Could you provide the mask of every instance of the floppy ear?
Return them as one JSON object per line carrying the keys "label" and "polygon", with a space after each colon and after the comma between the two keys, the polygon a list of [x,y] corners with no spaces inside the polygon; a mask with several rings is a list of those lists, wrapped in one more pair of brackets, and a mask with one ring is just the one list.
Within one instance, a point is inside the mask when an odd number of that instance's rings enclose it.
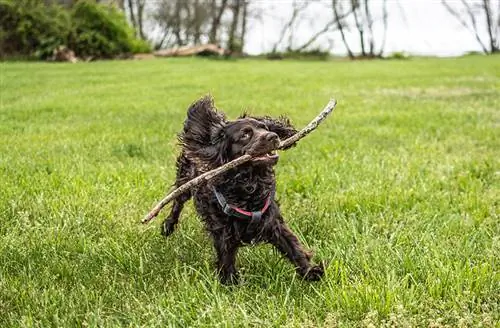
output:
{"label": "floppy ear", "polygon": [[182,145],[186,147],[187,150],[195,152],[203,148],[213,145],[217,138],[219,138],[223,127],[225,124],[225,117],[222,113],[217,111],[213,102],[213,98],[209,96],[205,96],[191,105],[188,110],[186,119],[184,125],[183,132],[179,135],[179,139]]}
{"label": "floppy ear", "polygon": [[217,167],[226,163],[230,160],[229,155],[230,146],[229,139],[223,135],[221,137],[213,141],[213,144],[207,147],[200,148],[195,154],[198,158],[205,162],[210,166]]}
{"label": "floppy ear", "polygon": [[[277,118],[273,118],[268,116],[262,117],[251,117],[262,122],[268,127],[269,131],[273,132],[277,134],[281,140],[287,139],[294,135],[298,132],[287,117],[281,116]],[[287,148],[294,146],[294,144]]]}

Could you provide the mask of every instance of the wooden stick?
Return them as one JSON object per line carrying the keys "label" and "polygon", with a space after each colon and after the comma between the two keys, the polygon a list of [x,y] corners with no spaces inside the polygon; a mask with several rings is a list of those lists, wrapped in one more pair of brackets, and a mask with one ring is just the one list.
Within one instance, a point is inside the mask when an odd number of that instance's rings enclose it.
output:
{"label": "wooden stick", "polygon": [[[217,168],[200,175],[174,190],[163,199],[142,219],[141,223],[146,224],[156,217],[164,206],[187,191],[196,186],[209,181],[215,177],[252,159],[252,155],[244,155]],[[292,145],[293,144],[304,137],[315,129],[336,107],[336,100],[332,98],[319,115],[300,131],[291,137],[281,142],[277,149],[282,149]]]}

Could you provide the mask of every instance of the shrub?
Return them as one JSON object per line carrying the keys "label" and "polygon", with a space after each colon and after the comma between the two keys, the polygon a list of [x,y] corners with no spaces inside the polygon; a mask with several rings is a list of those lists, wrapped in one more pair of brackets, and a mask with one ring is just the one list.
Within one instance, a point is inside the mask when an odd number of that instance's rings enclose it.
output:
{"label": "shrub", "polygon": [[136,38],[132,29],[128,24],[124,15],[115,8],[111,6],[106,6],[97,4],[91,1],[78,1],[72,9],[71,17],[73,28],[68,46],[79,56],[88,57],[110,58],[121,54],[125,54],[150,51],[149,45],[145,42]]}
{"label": "shrub", "polygon": [[307,60],[326,60],[330,58],[330,54],[326,51],[324,51],[317,49],[312,50],[298,51],[274,52],[266,54],[266,58],[272,60],[288,59]]}
{"label": "shrub", "polygon": [[0,0],[0,55],[14,55],[35,56],[43,59],[49,56],[56,47],[65,44],[68,38],[70,29],[69,13],[61,7],[56,5],[46,6],[41,0]]}
{"label": "shrub", "polygon": [[410,58],[410,56],[405,52],[395,52],[384,58],[386,59],[401,60],[405,60]]}
{"label": "shrub", "polygon": [[148,43],[135,37],[134,31],[128,24],[124,15],[114,7],[98,4],[94,1],[88,0],[79,0],[70,10],[55,4],[47,4],[42,0],[0,0],[0,56],[34,56],[41,59],[45,59],[52,55],[54,50],[60,46],[67,46],[75,52],[78,57],[112,58],[119,55],[142,52],[150,52],[150,47]]}

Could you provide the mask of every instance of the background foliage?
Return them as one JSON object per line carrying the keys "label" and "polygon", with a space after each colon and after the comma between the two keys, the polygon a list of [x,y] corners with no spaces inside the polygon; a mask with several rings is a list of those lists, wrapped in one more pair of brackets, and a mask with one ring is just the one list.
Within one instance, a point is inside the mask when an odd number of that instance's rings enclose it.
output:
{"label": "background foliage", "polygon": [[30,56],[43,59],[50,57],[55,49],[60,46],[68,46],[79,57],[110,58],[121,55],[149,51],[149,45],[144,41],[136,38],[133,30],[128,24],[123,13],[112,6],[108,6],[88,0],[79,1],[69,9],[55,4],[47,5],[43,0],[0,0],[0,55],[13,55]]}

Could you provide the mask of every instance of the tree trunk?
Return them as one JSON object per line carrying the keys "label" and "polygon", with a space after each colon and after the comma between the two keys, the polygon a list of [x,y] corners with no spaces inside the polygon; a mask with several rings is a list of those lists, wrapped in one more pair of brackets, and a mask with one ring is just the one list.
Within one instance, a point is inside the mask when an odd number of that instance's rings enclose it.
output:
{"label": "tree trunk", "polygon": [[369,54],[371,57],[375,57],[375,51],[373,27],[373,18],[372,20],[370,9],[368,4],[369,0],[364,0],[364,6],[366,21],[369,33]]}
{"label": "tree trunk", "polygon": [[190,39],[193,34],[194,22],[193,18],[191,14],[191,6],[190,8],[191,2],[189,1],[181,0],[177,0],[182,2],[181,8],[181,12],[184,9],[186,16],[181,17],[180,15],[179,17],[180,23],[179,23],[181,26],[184,25],[183,27],[184,36],[183,40],[184,40],[183,44],[185,45],[189,44]]}
{"label": "tree trunk", "polygon": [[357,8],[359,7],[359,3],[356,2],[356,0],[351,0],[351,5],[352,5],[355,22],[360,38],[360,42],[362,54],[363,57],[367,56],[366,55],[365,47],[364,32],[364,28],[362,24],[360,22],[358,17]]}
{"label": "tree trunk", "polygon": [[194,7],[193,28],[193,34],[194,44],[196,45],[201,43],[201,20],[200,9],[201,11],[199,0],[194,0]]}
{"label": "tree trunk", "polygon": [[212,0],[212,21],[209,38],[209,42],[214,44],[218,44],[217,36],[221,21],[222,16],[227,6],[227,4],[228,0],[222,0],[220,8],[217,8],[217,0]]}
{"label": "tree trunk", "polygon": [[483,7],[487,24],[487,28],[490,44],[490,52],[493,53],[498,52],[499,49],[497,47],[495,38],[493,30],[495,27],[493,26],[492,19],[492,15],[489,0],[483,0]]}
{"label": "tree trunk", "polygon": [[383,23],[384,29],[383,36],[381,44],[378,55],[380,57],[382,57],[384,50],[386,41],[388,22],[387,2],[387,0],[383,0]]}
{"label": "tree trunk", "polygon": [[346,39],[344,30],[337,8],[337,1],[339,0],[332,0],[332,5],[336,22],[344,44],[347,50],[349,58],[353,60],[354,56],[350,48]]}
{"label": "tree trunk", "polygon": [[243,0],[234,0],[234,2],[232,6],[233,16],[232,22],[230,28],[228,46],[229,50],[232,52],[237,50],[235,42],[238,24],[241,1]]}
{"label": "tree trunk", "polygon": [[242,21],[241,32],[241,52],[243,52],[244,47],[245,43],[246,31],[247,27],[248,13],[248,4],[249,0],[244,0],[243,3]]}
{"label": "tree trunk", "polygon": [[128,0],[128,4],[130,19],[133,27],[136,32],[136,25],[137,25],[135,17],[134,10],[133,0]]}
{"label": "tree trunk", "polygon": [[174,34],[176,38],[176,42],[178,46],[182,46],[183,44],[183,40],[181,36],[181,12],[182,10],[181,5],[181,1],[183,0],[176,0],[175,7],[175,20],[173,23],[173,34]]}
{"label": "tree trunk", "polygon": [[147,39],[143,28],[144,10],[145,6],[145,0],[137,0],[137,5],[138,29],[139,35],[142,40],[146,40]]}
{"label": "tree trunk", "polygon": [[160,41],[160,42],[155,45],[155,50],[158,50],[162,48],[164,44],[168,44],[169,40],[171,36],[171,34],[169,28],[166,28],[162,37]]}

